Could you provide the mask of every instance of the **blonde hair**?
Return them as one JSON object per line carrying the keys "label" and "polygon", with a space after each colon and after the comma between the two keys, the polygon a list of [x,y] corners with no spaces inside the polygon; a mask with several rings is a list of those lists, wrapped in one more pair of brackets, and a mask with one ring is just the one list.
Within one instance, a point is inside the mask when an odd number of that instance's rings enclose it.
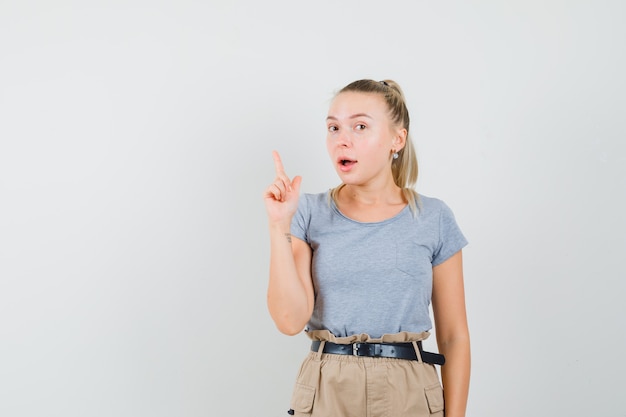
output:
{"label": "blonde hair", "polygon": [[[408,203],[413,214],[417,215],[419,200],[418,195],[414,188],[418,175],[418,164],[415,149],[409,134],[410,119],[403,92],[398,84],[392,80],[375,81],[368,79],[361,79],[353,82],[342,88],[335,96],[345,92],[355,92],[379,94],[384,100],[389,110],[390,119],[395,125],[406,129],[407,133],[405,146],[397,152],[399,158],[392,160],[392,174],[395,184],[401,188],[403,197]],[[339,191],[346,184],[341,184],[330,191],[330,196],[335,202]]]}

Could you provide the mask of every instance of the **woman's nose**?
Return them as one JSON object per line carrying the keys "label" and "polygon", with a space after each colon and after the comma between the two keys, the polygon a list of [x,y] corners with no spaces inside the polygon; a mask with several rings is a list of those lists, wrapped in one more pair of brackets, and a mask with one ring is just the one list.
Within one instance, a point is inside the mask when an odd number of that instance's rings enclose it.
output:
{"label": "woman's nose", "polygon": [[345,132],[341,132],[337,135],[336,140],[336,142],[338,146],[348,147],[351,146],[351,139],[350,135]]}

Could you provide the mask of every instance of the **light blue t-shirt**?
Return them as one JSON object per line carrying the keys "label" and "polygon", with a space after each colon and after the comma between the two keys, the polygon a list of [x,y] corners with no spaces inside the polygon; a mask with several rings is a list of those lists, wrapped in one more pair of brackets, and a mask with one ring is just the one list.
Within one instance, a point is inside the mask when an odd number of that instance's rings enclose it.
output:
{"label": "light blue t-shirt", "polygon": [[302,194],[300,198],[297,212],[292,221],[291,230],[292,235],[307,242],[313,248],[312,275],[315,292],[315,304],[312,316],[307,326],[307,330],[327,330],[339,337],[365,333],[374,338],[405,331],[418,333],[432,329],[429,312],[432,290],[432,267],[442,263],[465,246],[467,242],[456,222],[453,214],[449,207],[441,200],[420,195],[420,209],[415,217],[408,205],[394,217],[380,222],[365,223],[353,220],[343,215],[329,197],[327,192],[316,194]]}

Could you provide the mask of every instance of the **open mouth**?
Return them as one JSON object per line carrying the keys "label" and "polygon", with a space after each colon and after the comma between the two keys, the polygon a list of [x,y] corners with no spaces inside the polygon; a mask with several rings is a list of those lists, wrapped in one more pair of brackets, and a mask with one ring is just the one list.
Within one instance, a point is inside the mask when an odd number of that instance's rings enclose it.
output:
{"label": "open mouth", "polygon": [[352,165],[356,163],[356,161],[348,159],[340,159],[339,162],[340,165],[344,166],[348,166]]}

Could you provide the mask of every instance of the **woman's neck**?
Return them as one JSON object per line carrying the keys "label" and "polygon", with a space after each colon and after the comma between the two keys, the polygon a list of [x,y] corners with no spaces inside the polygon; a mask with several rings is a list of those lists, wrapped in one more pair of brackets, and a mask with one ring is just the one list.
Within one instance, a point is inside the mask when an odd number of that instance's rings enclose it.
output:
{"label": "woman's neck", "polygon": [[401,189],[395,185],[384,189],[374,189],[357,186],[347,185],[341,188],[336,196],[336,204],[338,208],[343,214],[352,219],[363,222],[376,222],[385,220],[395,216],[408,204],[403,196]]}

